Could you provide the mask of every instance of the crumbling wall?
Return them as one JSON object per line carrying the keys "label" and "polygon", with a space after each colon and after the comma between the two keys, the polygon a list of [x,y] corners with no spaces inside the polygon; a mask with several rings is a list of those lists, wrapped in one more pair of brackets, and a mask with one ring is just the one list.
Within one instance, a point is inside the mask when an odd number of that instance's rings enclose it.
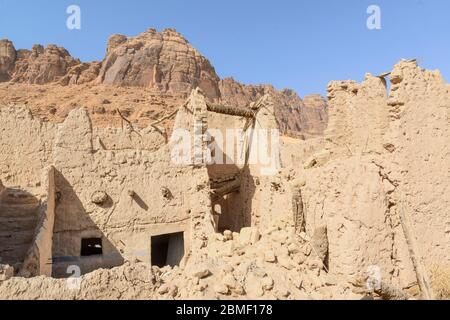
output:
{"label": "crumbling wall", "polygon": [[328,143],[327,148],[335,158],[342,155],[349,156],[365,153],[381,153],[383,150],[383,135],[386,131],[388,127],[389,111],[386,104],[387,96],[386,79],[366,74],[364,81],[360,84],[353,81],[332,81],[328,87],[328,95],[330,106],[329,124],[325,134]]}
{"label": "crumbling wall", "polygon": [[[1,108],[0,113],[2,126],[1,179],[19,186],[31,186],[40,192],[40,198],[43,202],[41,213],[44,218],[37,232],[34,245],[25,262],[24,275],[49,274],[42,262],[47,259],[46,251],[49,247],[53,256],[53,275],[59,277],[68,276],[68,266],[77,266],[83,274],[101,267],[111,267],[121,265],[125,260],[150,262],[151,236],[165,231],[184,233],[186,253],[193,246],[202,246],[202,233],[212,232],[212,212],[207,171],[205,165],[179,164],[173,161],[172,153],[173,143],[166,144],[167,139],[159,129],[151,127],[139,131],[127,122],[122,129],[93,129],[87,111],[83,109],[73,110],[62,124],[50,125],[33,118],[26,108]],[[81,241],[86,238],[101,238],[103,254],[97,256],[81,257]],[[49,164],[54,165],[54,188],[43,191],[41,186],[46,185],[48,177],[43,176]],[[53,209],[55,216],[52,246],[47,243]],[[193,124],[192,114],[188,114],[186,121]],[[56,203],[45,203],[47,199]]]}
{"label": "crumbling wall", "polygon": [[211,112],[208,112],[207,118],[208,130],[208,148],[212,151],[211,158],[212,156],[211,163],[218,165],[214,166],[210,166],[210,172],[212,177],[216,176],[220,177],[224,174],[237,173],[244,167],[245,152],[244,135],[245,129],[252,120],[239,117]]}
{"label": "crumbling wall", "polygon": [[[206,103],[198,91],[194,91],[188,103],[180,108],[174,127],[188,130],[191,144],[200,143],[199,148],[187,153],[188,163],[174,164],[174,149],[181,140],[174,134],[168,145],[157,147],[161,140],[155,132],[148,131],[149,139],[127,138],[121,134],[135,136],[131,127],[124,133],[93,130],[85,110],[74,110],[62,125],[56,128],[56,141],[52,154],[56,170],[56,214],[54,244],[54,256],[59,257],[54,270],[63,276],[71,264],[80,265],[83,273],[101,266],[114,266],[127,260],[149,262],[150,236],[183,231],[186,245],[193,249],[189,263],[197,276],[186,279],[201,293],[213,268],[198,270],[197,262],[231,258],[237,270],[245,254],[251,253],[251,259],[263,259],[268,263],[276,263],[272,274],[280,273],[278,265],[296,275],[303,271],[304,257],[295,246],[301,241],[304,256],[320,257],[306,263],[316,278],[324,277],[325,283],[334,278],[345,279],[341,294],[347,294],[359,284],[360,275],[378,271],[382,281],[404,289],[414,288],[419,279],[433,278],[433,264],[448,265],[449,223],[448,209],[449,153],[449,89],[438,73],[422,70],[412,61],[403,61],[396,66],[391,74],[392,89],[388,97],[383,77],[367,76],[363,83],[349,82],[333,82],[330,86],[330,126],[324,139],[306,144],[298,143],[277,150],[277,144],[268,146],[279,158],[268,166],[249,162],[239,171],[240,187],[226,198],[221,211],[235,212],[236,218],[229,225],[233,232],[245,226],[257,226],[240,233],[226,232],[222,235],[214,235],[211,193],[211,170],[204,163],[206,149],[205,136],[209,117],[212,123],[231,125],[225,117],[208,116]],[[98,237],[103,239],[104,257],[79,257],[81,238]],[[274,244],[261,258],[255,256],[264,246],[255,247],[255,252],[238,247],[242,239],[250,238],[253,244],[260,242],[258,229],[269,236],[263,240],[284,244],[286,249]],[[270,104],[259,112],[251,126],[255,128],[278,129]],[[254,260],[244,266],[244,277],[262,261]],[[226,284],[213,289],[218,293],[233,292]],[[260,146],[251,136],[247,141],[248,150]],[[257,292],[260,296],[269,291],[258,285]],[[170,288],[161,288],[162,294],[172,292]],[[263,271],[254,276],[266,279]],[[303,154],[312,156],[302,163]],[[133,148],[133,143],[139,144],[144,149]],[[286,279],[291,284],[299,279]],[[289,228],[289,236],[284,232],[283,228]],[[295,159],[295,147],[300,149]],[[281,250],[280,256],[272,251]]]}
{"label": "crumbling wall", "polygon": [[[57,204],[54,239],[54,275],[63,275],[69,265],[79,265],[83,274],[101,266],[110,267],[121,265],[124,260],[150,262],[150,237],[160,232],[169,226],[174,226],[173,232],[186,232],[186,247],[190,248],[192,235],[190,228],[192,217],[201,213],[207,215],[206,209],[211,207],[210,203],[201,202],[201,192],[209,195],[206,169],[192,166],[180,166],[172,162],[170,145],[165,145],[156,151],[135,149],[131,150],[94,150],[93,133],[88,115],[82,108],[71,112],[58,131],[55,154],[55,166],[57,170],[56,187],[60,196]],[[103,242],[103,256],[80,257],[82,238],[101,238]],[[102,202],[96,201],[96,195],[103,195]],[[98,137],[101,144],[102,138]]]}
{"label": "crumbling wall", "polygon": [[281,164],[283,168],[296,167],[302,166],[308,160],[306,159],[311,159],[316,152],[325,148],[326,145],[324,137],[313,138],[305,140],[294,139],[290,137],[282,136],[280,138],[280,150]]}
{"label": "crumbling wall", "polygon": [[417,247],[414,254],[422,261],[426,273],[431,279],[436,268],[447,268],[450,264],[450,218],[448,211],[450,204],[449,191],[450,171],[448,170],[450,161],[450,129],[449,125],[450,113],[450,99],[449,86],[445,82],[439,71],[431,71],[420,68],[415,61],[402,61],[394,67],[391,77],[392,86],[388,101],[391,118],[390,129],[386,137],[386,143],[390,146],[391,152],[390,163],[385,165],[386,176],[397,185],[392,197],[396,212],[403,211],[410,221],[411,232],[414,236]]}
{"label": "crumbling wall", "polygon": [[52,276],[52,261],[53,231],[55,216],[56,195],[55,182],[55,168],[52,166],[48,171],[48,192],[47,201],[41,203],[39,211],[39,220],[31,247],[26,256],[19,274],[24,277],[43,276]]}
{"label": "crumbling wall", "polygon": [[95,150],[145,150],[154,152],[161,148],[166,142],[165,135],[150,126],[140,130],[136,130],[123,120],[122,128],[107,128],[93,127],[93,146]]}
{"label": "crumbling wall", "polygon": [[328,231],[329,245],[329,255],[328,268],[331,273],[345,277],[352,283],[360,273],[364,273],[372,266],[379,267],[383,279],[390,281],[394,270],[394,259],[392,250],[394,229],[390,222],[390,214],[388,196],[379,172],[379,168],[368,159],[348,159],[344,161],[334,161],[322,167],[305,171],[303,177],[305,184],[301,189],[306,219],[306,232],[308,236],[312,237],[316,229],[322,226],[326,226]]}
{"label": "crumbling wall", "polygon": [[33,117],[28,109],[24,107],[6,107],[0,107],[0,177],[6,185],[20,187],[38,195],[45,195],[46,191],[44,184],[46,180],[46,172],[44,169],[51,164],[56,126],[48,123],[44,123],[39,119]]}
{"label": "crumbling wall", "polygon": [[2,192],[0,192],[0,259],[1,263],[12,266],[16,274],[21,268],[25,257],[32,244],[34,233],[38,220],[38,213],[40,206],[40,200],[31,193],[22,189],[8,186],[3,188]]}
{"label": "crumbling wall", "polygon": [[[328,226],[328,234],[330,242],[330,272],[338,271],[348,275],[365,272],[370,263],[380,268],[383,278],[393,282],[404,288],[409,288],[417,284],[419,279],[433,278],[433,266],[446,267],[449,262],[448,202],[449,174],[447,169],[449,160],[449,87],[443,80],[439,72],[422,70],[415,61],[403,61],[395,66],[390,78],[392,86],[388,97],[386,93],[385,78],[368,75],[361,85],[353,81],[331,82],[329,86],[330,112],[330,123],[325,135],[326,145],[303,164],[295,173],[308,180],[302,192],[306,207],[307,228],[311,233],[317,224],[317,219]],[[404,234],[410,234],[409,240]]]}
{"label": "crumbling wall", "polygon": [[259,110],[249,130],[246,142],[247,159],[247,164],[242,173],[241,178],[241,191],[236,202],[242,207],[242,211],[243,226],[257,226],[261,228],[267,228],[273,220],[283,216],[283,212],[290,212],[282,203],[290,203],[289,197],[286,193],[282,179],[283,176],[280,171],[281,167],[280,144],[280,130],[274,112],[275,105],[273,99],[269,96],[267,96],[262,107]]}
{"label": "crumbling wall", "polygon": [[[242,173],[246,167],[245,158],[246,151],[245,136],[245,130],[252,120],[230,115],[208,112],[207,118],[208,132],[208,146],[211,159],[207,166],[209,178],[210,178],[211,188],[216,189],[232,184],[235,180],[237,184],[241,185]],[[238,231],[244,224],[242,217],[242,208],[240,193],[244,191],[239,189],[225,195],[213,196],[212,203],[215,208],[215,215],[217,220],[216,227],[217,231],[231,230]]]}

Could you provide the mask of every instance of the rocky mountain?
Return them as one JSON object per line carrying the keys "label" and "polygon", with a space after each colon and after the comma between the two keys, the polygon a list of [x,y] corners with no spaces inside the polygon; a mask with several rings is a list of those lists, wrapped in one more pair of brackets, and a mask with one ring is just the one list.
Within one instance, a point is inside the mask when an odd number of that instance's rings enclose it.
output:
{"label": "rocky mountain", "polygon": [[[226,104],[245,107],[267,93],[271,94],[277,103],[276,115],[284,134],[304,138],[322,134],[327,124],[328,113],[326,101],[320,96],[307,97],[303,100],[293,91],[288,89],[280,91],[269,85],[244,85],[231,78],[220,79],[211,63],[203,56],[181,35],[173,29],[167,29],[159,33],[154,29],[150,29],[134,37],[129,37],[122,35],[114,35],[109,38],[105,59],[101,62],[84,63],[72,57],[66,49],[53,45],[45,47],[38,45],[33,46],[32,50],[16,50],[12,42],[8,40],[0,40],[0,82],[11,84],[25,84],[70,86],[87,84],[91,86],[101,85],[121,87],[133,87],[150,90],[153,94],[184,98],[196,87],[200,87],[211,101]],[[2,99],[8,102],[10,97],[0,90]],[[139,115],[134,115],[133,120],[140,123]],[[34,100],[26,100],[27,104],[32,104]],[[60,101],[64,103],[64,97],[58,97]],[[129,107],[133,109],[132,100]]]}
{"label": "rocky mountain", "polygon": [[63,77],[67,75],[71,68],[80,64],[81,62],[71,57],[69,53],[66,49],[52,45],[50,45],[45,48],[40,45],[34,45],[32,50],[18,50],[16,51],[11,41],[7,40],[0,40],[0,46],[1,78],[5,81],[10,81],[14,83],[44,84],[54,82],[59,80]]}
{"label": "rocky mountain", "polygon": [[14,47],[12,42],[8,40],[0,40],[0,81],[9,81],[14,68],[16,59],[17,57],[17,53]]}
{"label": "rocky mountain", "polygon": [[322,135],[328,123],[328,109],[326,100],[319,95],[315,95],[307,96],[302,100],[295,91],[289,89],[285,89],[281,91],[277,90],[271,85],[244,85],[231,78],[227,78],[219,81],[219,88],[221,95],[219,99],[221,103],[229,105],[235,105],[240,107],[244,107],[268,93],[273,96],[277,106],[275,109],[276,117],[279,121],[279,125],[284,134],[296,137],[306,138],[312,135]]}
{"label": "rocky mountain", "polygon": [[98,81],[102,83],[124,86],[130,86],[153,87],[162,92],[189,93],[194,87],[199,87],[211,98],[216,98],[220,95],[218,86],[219,78],[209,61],[190,45],[187,40],[173,29],[167,29],[160,33],[153,29],[151,29],[135,37],[128,38],[122,35],[115,35],[109,38],[107,53],[101,68]]}

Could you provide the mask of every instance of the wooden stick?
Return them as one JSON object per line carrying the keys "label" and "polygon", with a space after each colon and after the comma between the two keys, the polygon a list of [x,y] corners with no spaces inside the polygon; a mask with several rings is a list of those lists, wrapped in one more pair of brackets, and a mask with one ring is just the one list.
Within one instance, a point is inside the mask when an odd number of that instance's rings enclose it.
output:
{"label": "wooden stick", "polygon": [[157,120],[149,125],[153,126],[152,127],[162,122],[171,118],[175,115],[177,114],[178,110],[175,110],[175,111],[168,115],[158,120]]}
{"label": "wooden stick", "polygon": [[126,121],[129,125],[131,129],[131,132],[135,132],[137,135],[141,137],[140,133],[135,130],[133,124],[124,116],[123,115],[118,108],[116,109],[119,115],[122,119],[122,120]]}
{"label": "wooden stick", "polygon": [[410,256],[414,269],[416,276],[423,298],[427,300],[433,299],[433,294],[431,284],[424,266],[423,265],[421,256],[418,252],[418,248],[409,220],[404,207],[404,202],[402,199],[399,208],[399,212],[400,220],[406,241]]}
{"label": "wooden stick", "polygon": [[132,125],[131,121],[130,121],[124,116],[123,115],[118,108],[116,110],[121,118],[125,121],[132,127]]}
{"label": "wooden stick", "polygon": [[215,112],[216,113],[242,117],[249,118],[253,118],[255,117],[255,113],[254,111],[250,109],[238,108],[227,106],[215,104],[211,104],[207,103],[207,110],[211,112]]}

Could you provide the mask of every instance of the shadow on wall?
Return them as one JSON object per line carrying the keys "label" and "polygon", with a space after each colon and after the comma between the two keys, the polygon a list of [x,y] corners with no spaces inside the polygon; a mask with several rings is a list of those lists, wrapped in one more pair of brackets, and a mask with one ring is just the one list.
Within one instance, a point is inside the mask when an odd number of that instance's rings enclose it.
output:
{"label": "shadow on wall", "polygon": [[[67,180],[60,172],[56,171],[55,176],[57,195],[56,199],[55,222],[53,238],[53,269],[52,276],[56,278],[61,278],[85,274],[100,268],[111,268],[119,266],[123,264],[124,260],[121,253],[115,246],[106,236],[88,214],[77,194],[71,185]],[[108,198],[104,204],[98,206],[106,211],[113,206],[112,199]]]}
{"label": "shadow on wall", "polygon": [[228,230],[239,233],[242,228],[251,227],[254,221],[252,221],[253,211],[253,199],[257,185],[256,178],[251,175],[249,167],[247,166],[240,170],[240,187],[238,192],[231,193],[214,202],[220,205],[222,212],[219,221],[219,226],[218,231],[221,232]]}
{"label": "shadow on wall", "polygon": [[[243,228],[252,226],[252,200],[255,194],[256,186],[255,178],[251,175],[248,162],[251,149],[250,144],[245,150],[245,164],[240,167],[235,164],[235,160],[242,158],[238,153],[244,150],[236,150],[232,160],[229,155],[217,143],[212,143],[213,148],[211,157],[222,155],[222,160],[224,164],[216,164],[208,165],[207,169],[213,191],[217,187],[221,190],[227,189],[227,185],[231,187],[226,194],[216,195],[213,193],[211,199],[214,210],[214,216],[216,224],[216,231],[222,233],[227,230],[238,232]],[[233,184],[237,181],[232,178],[238,179],[237,189]],[[253,122],[250,127],[254,130],[255,122]],[[253,130],[249,139],[253,140]],[[214,136],[211,140],[214,142]]]}
{"label": "shadow on wall", "polygon": [[238,196],[239,196],[239,201],[242,207],[242,211],[243,227],[252,227],[254,223],[252,220],[253,214],[253,199],[255,195],[258,182],[256,178],[250,173],[250,169],[248,165],[242,170],[241,177],[241,191]]}
{"label": "shadow on wall", "polygon": [[133,191],[132,191],[130,195],[137,205],[142,209],[146,211],[150,210],[149,209],[149,207],[145,202],[138,194]]}
{"label": "shadow on wall", "polygon": [[[255,178],[251,176],[248,166],[241,168],[234,165],[211,165],[207,167],[209,176],[212,181],[223,179],[227,181],[218,184],[219,189],[228,184],[232,184],[234,180],[228,180],[235,176],[239,180],[239,184],[238,188],[224,195],[218,195],[212,194],[211,199],[214,210],[217,231],[223,233],[226,229],[237,233],[243,228],[252,226],[252,199],[255,193],[256,185]],[[214,183],[212,183],[212,189],[214,189]]]}
{"label": "shadow on wall", "polygon": [[0,263],[13,266],[16,272],[20,270],[28,251],[32,245],[36,227],[38,223],[40,202],[34,195],[24,190],[16,188],[6,188],[0,183]]}

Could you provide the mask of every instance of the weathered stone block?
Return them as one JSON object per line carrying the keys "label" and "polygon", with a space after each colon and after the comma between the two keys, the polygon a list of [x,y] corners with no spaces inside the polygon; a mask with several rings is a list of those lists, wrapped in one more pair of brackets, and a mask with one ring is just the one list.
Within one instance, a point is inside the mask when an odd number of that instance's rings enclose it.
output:
{"label": "weathered stone block", "polygon": [[254,244],[259,241],[260,237],[260,233],[259,233],[258,229],[253,227],[254,228],[245,228],[241,229],[240,238],[239,238],[241,245],[247,245]]}

